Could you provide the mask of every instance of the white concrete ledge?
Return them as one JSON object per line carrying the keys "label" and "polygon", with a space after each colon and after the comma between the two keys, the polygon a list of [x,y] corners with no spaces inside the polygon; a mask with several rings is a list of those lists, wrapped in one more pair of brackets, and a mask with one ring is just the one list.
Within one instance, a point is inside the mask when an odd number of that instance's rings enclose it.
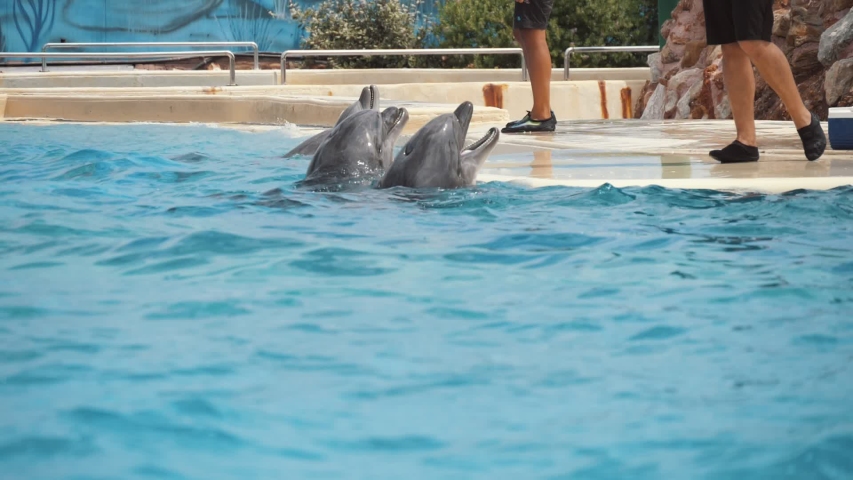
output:
{"label": "white concrete ledge", "polygon": [[[455,83],[428,83],[388,84],[379,86],[381,105],[386,106],[403,102],[415,102],[459,105],[462,101],[471,101],[475,106],[492,107],[507,110],[511,118],[521,118],[533,103],[532,92],[528,83],[524,82],[485,83],[471,82]],[[104,88],[98,87],[18,88],[0,89],[4,93],[11,95],[51,95],[103,97],[198,95],[225,96],[288,96],[343,97],[351,101],[358,96],[366,83],[345,85],[303,85],[216,87],[178,86],[153,88],[143,87]],[[559,120],[622,119],[633,117],[633,106],[645,82],[611,80],[607,81],[585,81],[555,82],[552,86],[552,107]]]}
{"label": "white concrete ledge", "polygon": [[809,177],[787,178],[699,178],[677,179],[615,179],[611,180],[569,179],[546,179],[518,176],[511,176],[488,174],[479,174],[477,183],[500,182],[508,182],[533,187],[561,186],[583,188],[596,188],[608,183],[618,188],[659,186],[670,189],[690,189],[778,194],[800,189],[813,190],[826,190],[845,186],[853,185],[853,176],[843,177]]}
{"label": "white concrete ledge", "polygon": [[[107,96],[47,94],[7,95],[5,114],[6,118],[29,119],[43,119],[88,122],[233,123],[279,125],[287,123],[318,126],[330,126],[334,124],[342,111],[352,103],[352,99],[335,97],[283,96],[244,95],[239,96],[194,94],[154,95],[111,95]],[[416,104],[412,102],[398,102],[397,106],[405,106],[409,111],[410,119],[404,131],[412,133],[437,115],[452,112],[457,105]],[[510,119],[506,110],[486,107],[475,107],[472,124],[476,126],[505,123]]]}

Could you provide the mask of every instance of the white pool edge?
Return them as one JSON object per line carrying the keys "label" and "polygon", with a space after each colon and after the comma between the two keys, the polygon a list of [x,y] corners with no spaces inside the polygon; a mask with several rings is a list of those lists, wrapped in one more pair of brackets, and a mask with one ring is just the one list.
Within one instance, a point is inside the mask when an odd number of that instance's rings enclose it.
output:
{"label": "white pool edge", "polygon": [[617,188],[658,186],[669,189],[707,190],[756,193],[779,194],[801,189],[808,190],[826,190],[853,185],[853,176],[843,177],[805,177],[783,178],[706,178],[684,179],[583,179],[548,179],[529,177],[486,174],[480,174],[477,179],[477,183],[501,182],[518,184],[536,188],[556,186],[583,188],[597,188],[605,184],[609,184]]}

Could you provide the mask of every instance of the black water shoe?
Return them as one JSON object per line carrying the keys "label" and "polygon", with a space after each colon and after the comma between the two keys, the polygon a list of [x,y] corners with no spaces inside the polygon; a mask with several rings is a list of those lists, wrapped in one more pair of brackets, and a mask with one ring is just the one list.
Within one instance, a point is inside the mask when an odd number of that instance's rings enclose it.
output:
{"label": "black water shoe", "polygon": [[759,160],[759,151],[757,147],[746,145],[736,140],[734,142],[721,150],[714,150],[710,152],[710,156],[724,164],[731,163],[742,163],[755,162]]}
{"label": "black water shoe", "polygon": [[522,119],[510,122],[500,131],[503,133],[515,133],[538,132],[554,132],[556,127],[557,121],[553,111],[551,111],[551,116],[549,119],[541,120],[536,120],[532,119],[529,112]]}
{"label": "black water shoe", "polygon": [[811,113],[812,120],[810,125],[797,130],[802,142],[805,154],[809,161],[815,161],[823,155],[827,145],[827,140],[820,123],[820,119],[813,113]]}

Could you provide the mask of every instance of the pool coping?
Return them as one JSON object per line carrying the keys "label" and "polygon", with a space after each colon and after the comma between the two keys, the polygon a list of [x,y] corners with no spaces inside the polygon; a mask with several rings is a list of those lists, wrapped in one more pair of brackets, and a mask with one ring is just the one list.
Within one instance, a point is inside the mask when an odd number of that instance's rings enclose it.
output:
{"label": "pool coping", "polygon": [[702,178],[680,179],[613,179],[604,181],[584,179],[544,179],[529,177],[494,174],[480,174],[477,179],[478,183],[496,182],[518,184],[534,188],[553,187],[557,186],[595,189],[607,184],[617,188],[642,188],[656,186],[668,189],[693,190],[705,190],[747,193],[781,194],[799,190],[828,190],[844,187],[853,186],[853,176],[833,177],[756,178]]}
{"label": "pool coping", "polygon": [[[171,94],[164,92],[159,93],[103,95],[94,94],[84,95],[40,93],[4,94],[3,121],[36,119],[78,122],[123,123],[154,122],[158,123],[257,124],[275,125],[294,124],[327,127],[334,125],[343,110],[355,101],[356,97],[289,95],[220,95],[214,92],[190,94],[175,92]],[[452,112],[458,105],[395,101],[395,106],[403,106],[408,110],[409,120],[403,132],[412,133],[440,114]],[[492,107],[475,106],[472,125],[491,125],[509,121],[509,113],[505,110]]]}
{"label": "pool coping", "polygon": [[[182,95],[239,96],[250,96],[291,97],[295,96],[324,97],[357,97],[368,83],[338,84],[316,84],[233,86],[176,85],[159,87],[124,86],[120,87],[90,86],[58,87],[28,87],[0,88],[0,92],[16,98],[20,96],[38,96],[55,98],[68,97],[92,97],[99,96],[104,98],[135,97],[168,97],[176,98]],[[511,118],[523,118],[533,101],[532,94],[528,81],[494,81],[480,82],[440,83],[420,82],[378,85],[381,105],[396,104],[402,102],[457,105],[468,100],[478,107],[491,107],[506,110]],[[551,88],[553,101],[552,108],[559,120],[604,119],[632,119],[637,98],[646,82],[635,80],[618,80],[596,81],[581,80],[553,83]]]}

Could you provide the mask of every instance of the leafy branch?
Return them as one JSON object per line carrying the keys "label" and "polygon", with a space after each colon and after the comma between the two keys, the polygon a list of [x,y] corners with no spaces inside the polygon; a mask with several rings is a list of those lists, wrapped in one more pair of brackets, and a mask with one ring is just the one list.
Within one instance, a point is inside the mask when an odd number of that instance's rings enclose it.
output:
{"label": "leafy branch", "polygon": [[[419,12],[420,0],[406,5],[397,0],[324,0],[315,7],[303,9],[294,3],[289,3],[292,17],[308,35],[302,42],[302,48],[309,49],[403,49],[422,48],[426,43],[430,32],[429,21]],[[416,65],[415,57],[380,57],[339,57],[332,61],[332,65],[344,68],[397,68]]]}

